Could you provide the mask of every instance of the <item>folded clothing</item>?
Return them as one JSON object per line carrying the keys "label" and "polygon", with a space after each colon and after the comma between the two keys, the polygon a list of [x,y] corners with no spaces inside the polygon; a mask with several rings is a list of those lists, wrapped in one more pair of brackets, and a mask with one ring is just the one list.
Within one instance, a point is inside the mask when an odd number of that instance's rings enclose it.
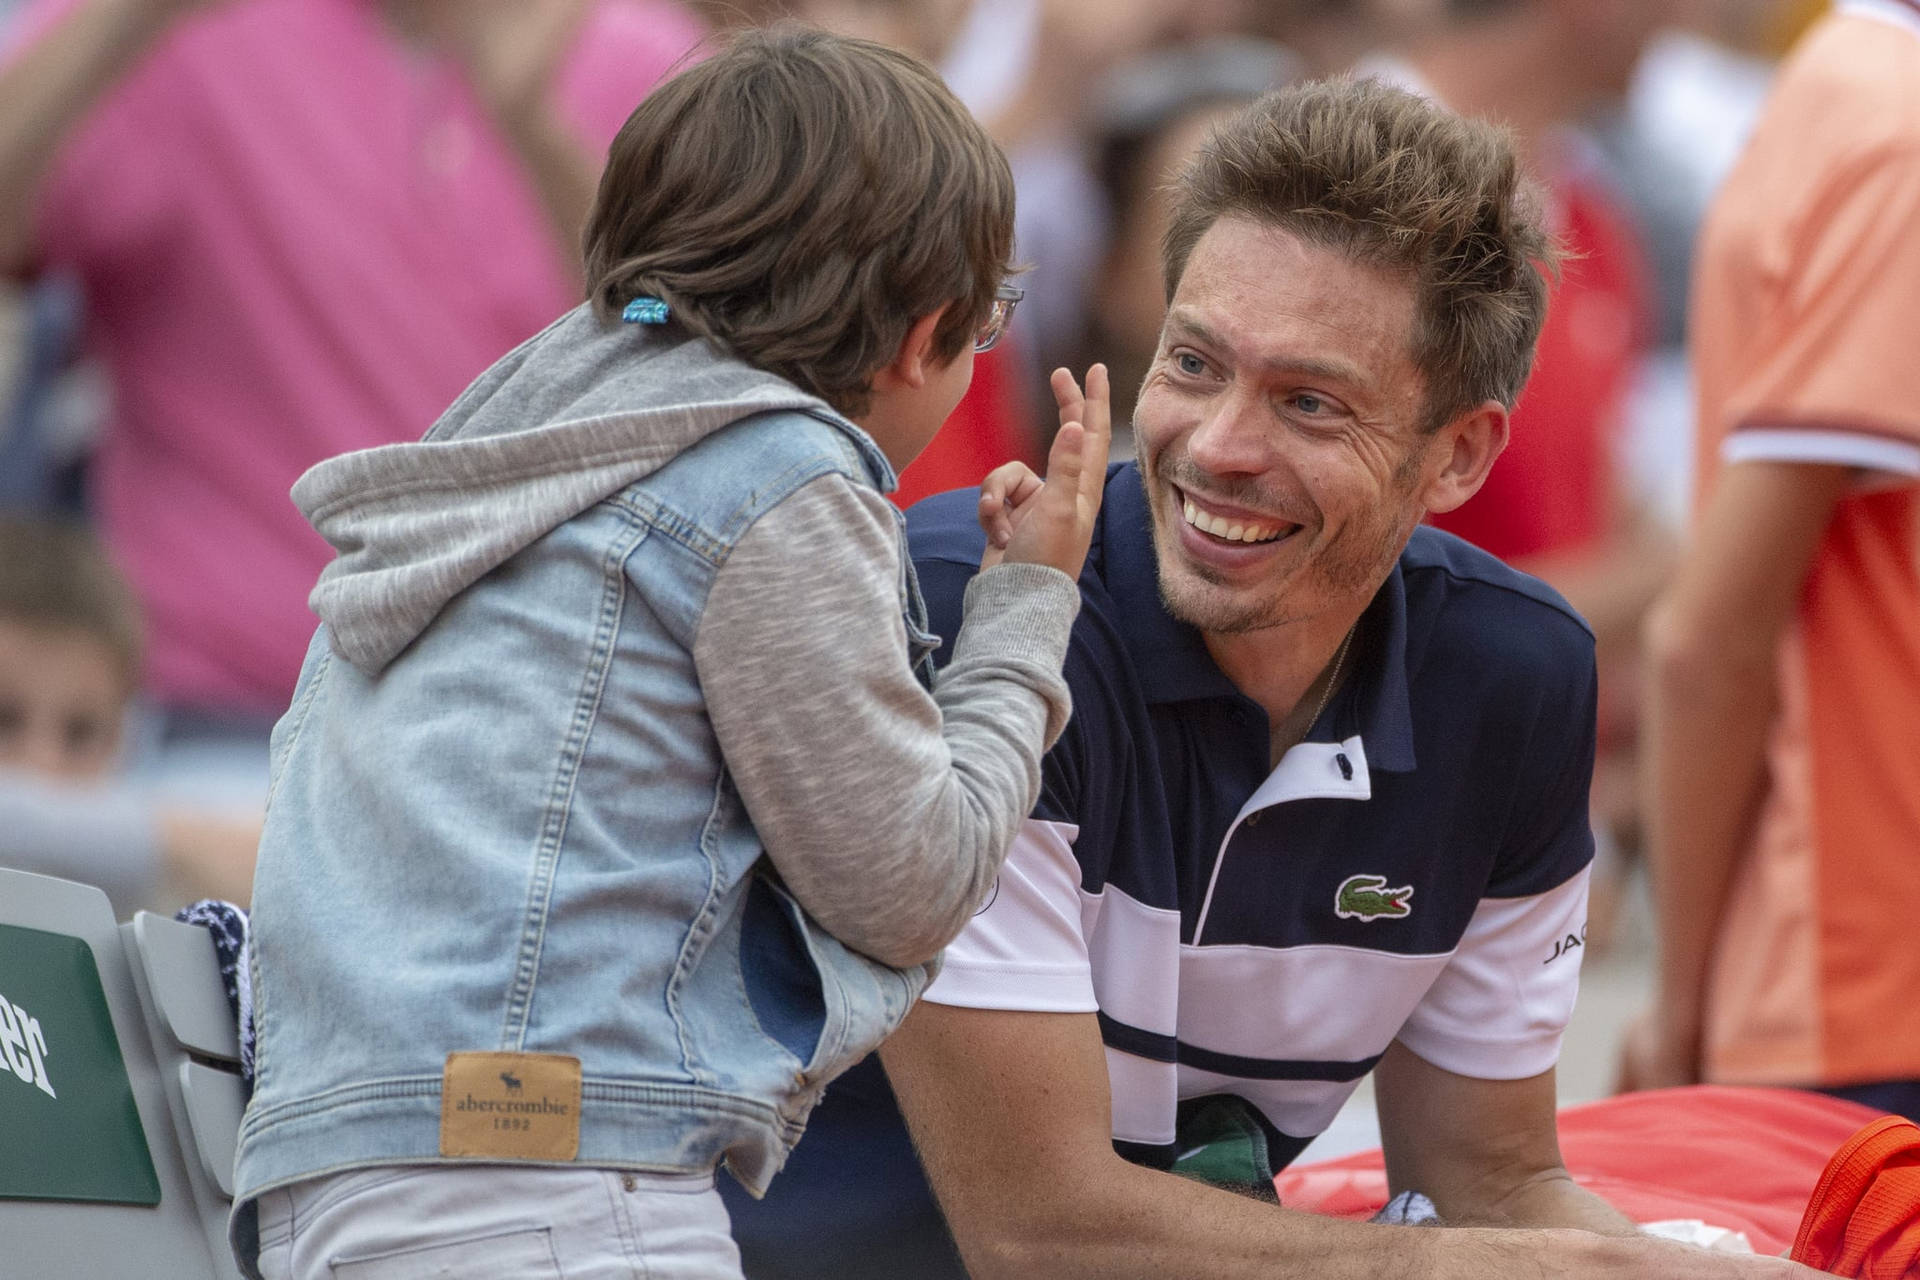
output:
{"label": "folded clothing", "polygon": [[1920,1127],[1901,1117],[1888,1116],[1872,1122],[1848,1139],[1833,1156],[1810,1199],[1790,1256],[1797,1261],[1843,1277],[1858,1277],[1864,1280],[1920,1280]]}

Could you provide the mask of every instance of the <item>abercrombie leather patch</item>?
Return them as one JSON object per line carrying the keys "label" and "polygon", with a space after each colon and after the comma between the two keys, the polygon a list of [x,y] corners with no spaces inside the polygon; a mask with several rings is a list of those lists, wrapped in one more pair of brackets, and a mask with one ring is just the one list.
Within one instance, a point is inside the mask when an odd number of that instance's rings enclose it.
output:
{"label": "abercrombie leather patch", "polygon": [[458,1052],[447,1055],[443,1076],[440,1148],[441,1156],[552,1161],[573,1161],[579,1152],[581,1065],[573,1056],[500,1052]]}

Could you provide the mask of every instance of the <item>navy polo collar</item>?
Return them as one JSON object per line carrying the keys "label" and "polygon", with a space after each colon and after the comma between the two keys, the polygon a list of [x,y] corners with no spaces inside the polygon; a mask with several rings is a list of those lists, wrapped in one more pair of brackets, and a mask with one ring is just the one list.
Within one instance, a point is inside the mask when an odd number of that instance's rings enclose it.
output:
{"label": "navy polo collar", "polygon": [[[1171,616],[1161,601],[1149,506],[1137,464],[1128,462],[1110,474],[1102,511],[1102,576],[1146,700],[1154,704],[1209,699],[1249,701],[1218,668],[1197,629]],[[1338,741],[1359,730],[1371,768],[1404,773],[1416,767],[1406,666],[1407,614],[1402,565],[1397,562],[1359,622],[1352,651],[1352,670],[1340,694],[1308,735],[1309,741]]]}

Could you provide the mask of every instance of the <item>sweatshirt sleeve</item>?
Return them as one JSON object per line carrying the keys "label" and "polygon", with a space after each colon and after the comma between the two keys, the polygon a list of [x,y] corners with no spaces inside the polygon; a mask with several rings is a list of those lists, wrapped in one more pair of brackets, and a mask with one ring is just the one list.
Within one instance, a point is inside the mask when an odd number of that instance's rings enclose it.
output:
{"label": "sweatshirt sleeve", "polygon": [[833,474],[813,481],[764,516],[744,535],[713,582],[693,653],[722,754],[770,858],[800,903],[841,941],[885,963],[902,966],[928,961],[963,927],[990,889],[1015,833],[1038,797],[1041,757],[1066,723],[1071,704],[1060,670],[1079,600],[1077,585],[1057,569],[1005,564],[978,576],[970,586],[953,657],[930,695],[913,676],[899,597],[901,558],[898,528],[884,497]]}

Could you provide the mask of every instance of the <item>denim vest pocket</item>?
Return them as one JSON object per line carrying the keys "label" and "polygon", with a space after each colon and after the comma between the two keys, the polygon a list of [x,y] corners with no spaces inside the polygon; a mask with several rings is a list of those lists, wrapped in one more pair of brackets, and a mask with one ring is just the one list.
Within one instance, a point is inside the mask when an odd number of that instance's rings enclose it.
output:
{"label": "denim vest pocket", "polygon": [[[755,898],[777,909],[788,938],[802,945],[816,981],[807,995],[818,1002],[819,1030],[808,1054],[796,1054],[803,1062],[802,1074],[809,1084],[824,1084],[876,1048],[898,1025],[930,981],[931,971],[925,966],[897,970],[850,949],[814,922],[769,869],[754,874],[749,892],[745,929],[764,935],[775,932],[757,924]],[[775,1000],[798,987],[792,966],[802,957],[780,957],[770,944],[743,934],[741,958],[749,997],[766,1033],[790,1049],[803,1039],[803,1022],[792,1006],[771,1014],[762,1012],[762,1000]],[[756,962],[771,951],[785,971],[757,972]]]}
{"label": "denim vest pocket", "polygon": [[741,929],[740,954],[742,977],[750,1007],[764,1032],[788,1050],[801,1065],[814,1059],[827,1015],[821,980],[808,948],[797,903],[774,887],[767,875],[755,874],[747,882]]}

